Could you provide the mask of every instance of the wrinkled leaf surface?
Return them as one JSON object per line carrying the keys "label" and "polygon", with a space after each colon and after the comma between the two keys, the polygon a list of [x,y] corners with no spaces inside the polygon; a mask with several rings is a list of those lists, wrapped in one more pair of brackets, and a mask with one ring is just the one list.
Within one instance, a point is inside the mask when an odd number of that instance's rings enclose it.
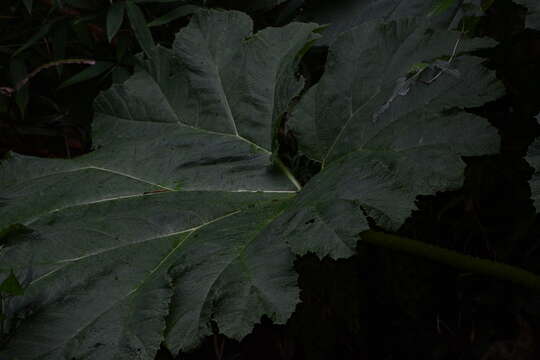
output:
{"label": "wrinkled leaf surface", "polygon": [[37,359],[153,359],[163,339],[173,352],[195,346],[203,336],[210,335],[213,321],[225,335],[238,339],[246,335],[263,314],[282,324],[290,315],[299,299],[292,253],[268,226],[282,211],[297,188],[272,162],[272,135],[287,104],[301,89],[303,82],[293,77],[300,51],[315,39],[316,25],[296,23],[251,34],[252,21],[240,12],[201,12],[177,35],[173,49],[153,48],[143,68],[122,85],[115,85],[95,99],[94,152],[71,160],[34,158],[14,154],[0,165],[0,230],[19,223],[34,231],[9,235],[0,249],[0,282],[13,271],[25,288],[25,295],[6,301],[7,328],[14,332],[0,358]]}
{"label": "wrinkled leaf surface", "polygon": [[[431,29],[419,21],[403,19],[390,23],[368,22],[340,35],[330,48],[325,72],[319,83],[310,88],[294,111],[288,124],[298,140],[301,152],[322,163],[323,170],[306,185],[287,214],[281,218],[284,235],[298,254],[314,251],[321,256],[345,257],[355,250],[357,233],[369,229],[364,213],[388,230],[397,230],[415,207],[416,195],[456,189],[462,185],[465,164],[460,157],[498,152],[499,138],[496,130],[484,120],[463,110],[467,108],[479,106],[502,95],[502,88],[492,72],[483,67],[479,58],[459,54],[479,48],[493,46],[494,42],[486,39],[464,40],[458,32]],[[421,63],[431,64],[426,67],[417,67]]]}
{"label": "wrinkled leaf surface", "polygon": [[[410,19],[390,23],[370,22],[345,33],[332,45],[326,72],[321,81],[306,93],[289,120],[304,153],[323,164],[323,170],[297,195],[294,179],[272,160],[280,118],[304,84],[294,74],[300,56],[317,37],[315,24],[294,23],[252,34],[250,18],[238,12],[199,12],[177,36],[172,48],[154,47],[145,49],[148,59],[141,58],[141,69],[124,84],[116,84],[95,100],[94,152],[71,160],[33,158],[14,154],[0,165],[0,234],[5,234],[0,247],[0,282],[13,272],[25,290],[24,295],[11,298],[5,303],[6,328],[13,332],[0,358],[41,359],[152,359],[163,340],[173,352],[192,349],[211,331],[213,321],[224,335],[239,339],[247,334],[264,313],[277,323],[286,322],[299,299],[292,252],[344,257],[352,254],[358,233],[368,228],[364,212],[390,231],[396,229],[414,209],[414,197],[461,186],[464,164],[460,157],[498,151],[498,136],[487,122],[462,110],[499,97],[502,89],[478,58],[462,55],[466,51],[494,45],[486,40],[459,40],[459,33],[431,30],[428,26]],[[26,231],[7,231],[20,223]]]}

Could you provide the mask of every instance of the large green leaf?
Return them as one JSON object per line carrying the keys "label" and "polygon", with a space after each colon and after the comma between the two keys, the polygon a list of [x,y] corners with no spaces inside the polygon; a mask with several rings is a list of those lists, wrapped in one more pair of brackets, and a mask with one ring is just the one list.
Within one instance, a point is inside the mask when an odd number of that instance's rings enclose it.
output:
{"label": "large green leaf", "polygon": [[462,185],[465,164],[460,157],[498,152],[499,140],[496,130],[484,120],[462,110],[471,107],[476,107],[501,95],[503,90],[494,73],[481,66],[481,59],[459,54],[463,52],[494,45],[493,41],[485,39],[464,40],[458,32],[433,30],[411,18],[388,23],[369,22],[341,35],[331,46],[325,71],[319,83],[310,88],[294,111],[288,124],[298,139],[300,150],[313,159],[321,162],[323,170],[307,184],[289,211],[280,220],[284,235],[299,255],[313,250],[321,256],[329,255],[336,257],[348,256],[354,251],[358,232],[370,229],[362,216],[363,212],[375,219],[378,224],[389,230],[397,230],[415,207],[414,202],[417,195],[456,189]]}
{"label": "large green leaf", "polygon": [[514,1],[526,7],[528,12],[526,20],[526,27],[534,29],[540,30],[540,2],[536,0],[516,0]]}
{"label": "large green leaf", "polygon": [[[316,38],[317,25],[296,23],[251,34],[251,20],[240,12],[201,12],[178,34],[172,48],[152,47],[141,58],[141,69],[122,85],[115,85],[95,99],[94,152],[72,160],[38,159],[14,154],[0,166],[0,283],[13,273],[24,289],[24,295],[5,300],[6,327],[11,332],[0,358],[39,359],[152,359],[163,340],[173,352],[193,347],[217,325],[222,334],[238,339],[247,334],[264,313],[277,323],[286,322],[299,299],[294,269],[294,253],[312,252],[339,257],[350,255],[360,232],[368,228],[363,211],[391,231],[409,215],[417,195],[461,186],[464,165],[460,157],[497,151],[498,135],[485,121],[462,111],[495,98],[502,92],[492,73],[482,67],[478,58],[464,56],[462,52],[493,45],[489,40],[458,40],[459,33],[434,30],[411,19],[388,23],[370,22],[340,36],[331,49],[325,76],[302,99],[290,119],[302,151],[323,164],[323,170],[297,195],[297,183],[275,156],[277,130],[281,117],[304,84],[293,75],[300,56]],[[454,55],[449,63],[439,58]]]}
{"label": "large green leaf", "polygon": [[125,8],[125,2],[116,2],[112,3],[107,11],[107,17],[106,21],[107,35],[108,41],[111,42],[114,37],[121,28],[124,16]]}
{"label": "large green leaf", "polygon": [[280,324],[287,320],[299,299],[291,251],[268,225],[281,214],[296,190],[295,183],[272,162],[272,134],[291,98],[299,93],[303,82],[293,77],[299,55],[315,38],[316,25],[296,23],[251,34],[252,20],[238,12],[204,12],[196,14],[187,28],[178,33],[172,50],[156,46],[140,71],[122,85],[115,85],[95,101],[94,140],[96,151],[72,160],[41,159],[13,154],[0,164],[0,231],[20,223],[33,232],[14,233],[2,241],[0,252],[0,283],[13,271],[25,288],[24,296],[10,298],[4,303],[11,337],[0,353],[1,359],[153,359],[163,339],[172,351],[195,347],[202,337],[211,334],[213,321],[225,335],[239,339],[247,334],[264,313]]}

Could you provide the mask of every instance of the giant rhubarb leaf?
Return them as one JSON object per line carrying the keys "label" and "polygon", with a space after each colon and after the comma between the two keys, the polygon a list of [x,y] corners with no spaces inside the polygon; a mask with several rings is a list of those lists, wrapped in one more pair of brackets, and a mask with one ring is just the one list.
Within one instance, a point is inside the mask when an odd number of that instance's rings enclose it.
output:
{"label": "giant rhubarb leaf", "polygon": [[32,158],[14,154],[0,165],[0,230],[20,223],[34,232],[4,237],[0,251],[0,282],[13,271],[26,288],[24,296],[5,299],[6,329],[12,333],[0,353],[0,359],[153,359],[163,339],[171,350],[188,349],[212,332],[213,321],[225,335],[238,339],[247,334],[264,313],[277,322],[285,322],[299,301],[292,253],[268,225],[281,213],[296,190],[293,179],[272,162],[272,134],[289,101],[302,89],[303,82],[295,79],[294,73],[299,57],[316,37],[316,24],[293,23],[281,28],[269,28],[253,35],[250,17],[238,12],[201,12],[177,36],[172,50],[156,47],[145,67],[122,85],[116,85],[99,96],[95,103],[94,136],[95,152],[70,160]]}
{"label": "giant rhubarb leaf", "polygon": [[[485,121],[463,111],[465,107],[477,106],[501,94],[493,74],[482,67],[478,58],[460,55],[464,51],[492,45],[488,40],[460,40],[458,33],[435,31],[412,20],[384,23],[369,23],[343,34],[332,47],[325,75],[298,105],[291,120],[303,152],[323,163],[323,170],[296,196],[297,182],[273,155],[279,119],[303,85],[294,75],[295,64],[315,38],[316,25],[296,23],[251,34],[251,20],[238,12],[199,12],[177,36],[172,49],[154,48],[140,70],[123,85],[115,85],[96,99],[94,128],[95,152],[70,160],[38,159],[14,154],[0,165],[0,283],[13,273],[24,288],[24,295],[4,298],[5,327],[9,334],[0,355],[1,359],[152,359],[162,341],[174,352],[193,347],[216,326],[227,336],[241,339],[264,314],[281,323],[287,320],[299,299],[292,254],[313,251],[320,255],[344,256],[351,255],[358,233],[368,228],[363,211],[389,229],[396,229],[414,207],[414,196],[461,186],[464,165],[459,156],[497,151],[498,137]],[[455,53],[450,62],[440,60]]]}
{"label": "giant rhubarb leaf", "polygon": [[433,30],[410,18],[388,23],[369,22],[344,33],[331,46],[325,71],[319,83],[310,88],[296,108],[289,122],[303,152],[321,163],[323,170],[308,183],[287,213],[280,218],[283,235],[299,255],[313,250],[321,256],[329,255],[336,257],[348,256],[354,251],[358,232],[370,229],[363,213],[375,219],[379,225],[389,230],[396,230],[415,208],[414,202],[417,195],[456,189],[462,185],[465,164],[460,157],[498,152],[499,140],[496,130],[483,119],[466,112],[465,108],[478,106],[501,95],[502,89],[494,74],[481,66],[481,59],[460,53],[494,44],[486,39],[462,39],[458,32]]}

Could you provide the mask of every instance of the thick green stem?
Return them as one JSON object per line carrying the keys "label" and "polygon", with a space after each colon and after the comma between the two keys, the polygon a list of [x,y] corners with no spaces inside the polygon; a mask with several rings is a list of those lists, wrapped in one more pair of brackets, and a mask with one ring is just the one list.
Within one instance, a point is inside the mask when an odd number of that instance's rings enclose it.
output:
{"label": "thick green stem", "polygon": [[299,192],[302,188],[302,187],[298,180],[295,177],[287,166],[276,156],[274,160],[275,164],[279,167],[291,182],[296,188]]}
{"label": "thick green stem", "polygon": [[485,259],[478,258],[456,252],[419,241],[398,236],[370,230],[360,234],[362,242],[384,247],[390,249],[404,252],[413,255],[422,257],[440,263],[446,264],[459,269],[490,276],[509,281],[540,292],[540,276],[533,273],[517,267]]}

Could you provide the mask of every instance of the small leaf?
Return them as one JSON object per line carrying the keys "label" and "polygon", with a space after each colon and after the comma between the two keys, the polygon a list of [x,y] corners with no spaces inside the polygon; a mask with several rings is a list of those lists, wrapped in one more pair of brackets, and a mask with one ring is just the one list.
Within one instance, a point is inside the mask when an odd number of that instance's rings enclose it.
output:
{"label": "small leaf", "polygon": [[122,34],[118,36],[117,35],[116,42],[115,52],[116,56],[116,62],[119,63],[125,63],[124,59],[129,53],[128,51],[131,43],[130,39],[131,38]]}
{"label": "small leaf", "polygon": [[91,22],[98,18],[100,16],[97,14],[89,14],[91,15],[81,16],[76,19],[72,21],[74,25],[78,24]]}
{"label": "small leaf", "polygon": [[29,40],[13,53],[12,56],[13,57],[17,56],[20,53],[30,47],[45,36],[47,35],[50,30],[53,23],[52,21],[51,23],[47,23],[40,28]]}
{"label": "small leaf", "polygon": [[0,284],[0,293],[2,293],[13,296],[20,296],[24,294],[24,290],[12,271],[11,271],[9,276]]}
{"label": "small leaf", "polygon": [[[16,86],[19,82],[26,78],[27,74],[27,68],[25,62],[19,58],[12,58],[10,65],[10,72],[13,84]],[[29,100],[29,95],[28,86],[23,86],[17,90],[15,97],[15,101],[20,111],[23,118],[24,118],[26,110]]]}
{"label": "small leaf", "polygon": [[110,43],[118,31],[121,27],[123,21],[125,6],[125,2],[114,2],[110,7],[107,14],[107,35],[109,43]]}
{"label": "small leaf", "polygon": [[151,57],[151,50],[155,45],[152,35],[149,29],[146,24],[146,21],[144,15],[141,10],[136,4],[129,0],[126,2],[128,18],[129,18],[131,26],[138,41],[142,49],[148,57]]}
{"label": "small leaf", "polygon": [[65,87],[73,85],[99,76],[104,73],[112,67],[115,63],[104,61],[97,61],[96,63],[63,82],[63,83],[59,85],[58,89],[61,89]]}
{"label": "small leaf", "polygon": [[23,2],[28,12],[31,14],[33,5],[33,0],[23,0]]}
{"label": "small leaf", "polygon": [[86,47],[90,49],[94,49],[94,45],[93,40],[89,32],[87,24],[83,22],[78,20],[74,20],[72,23],[72,28],[76,35],[77,41],[79,42]]}
{"label": "small leaf", "polygon": [[429,13],[427,16],[429,17],[434,16],[436,16],[444,12],[452,6],[455,2],[455,0],[440,0],[436,5]]}
{"label": "small leaf", "polygon": [[147,24],[148,27],[158,26],[166,24],[171,22],[179,18],[184,16],[189,15],[197,11],[201,7],[194,5],[183,5],[179,7],[158,18]]}
{"label": "small leaf", "polygon": [[[52,46],[54,58],[55,60],[62,59],[65,57],[67,43],[68,23],[64,23],[60,25],[62,26],[57,26],[54,30],[52,36]],[[60,77],[62,74],[63,66],[59,64],[56,68]]]}

